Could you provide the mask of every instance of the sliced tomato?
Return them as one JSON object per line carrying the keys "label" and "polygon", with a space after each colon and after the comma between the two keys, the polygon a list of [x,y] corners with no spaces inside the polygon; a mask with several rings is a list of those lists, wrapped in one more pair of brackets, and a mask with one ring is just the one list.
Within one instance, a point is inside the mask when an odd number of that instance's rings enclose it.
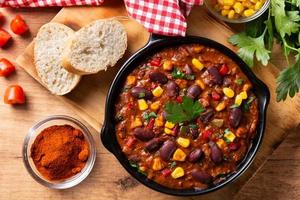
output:
{"label": "sliced tomato", "polygon": [[0,76],[1,76],[7,77],[8,76],[15,71],[15,68],[13,64],[8,60],[4,58],[1,58],[0,61]]}
{"label": "sliced tomato", "polygon": [[150,65],[153,66],[159,67],[161,63],[161,57],[157,57],[153,58],[150,62]]}
{"label": "sliced tomato", "polygon": [[209,140],[213,132],[213,131],[209,129],[202,132],[202,138],[208,140]]}
{"label": "sliced tomato", "polygon": [[6,89],[4,97],[4,103],[13,105],[16,104],[24,104],[25,102],[25,95],[22,87],[18,85],[14,85],[10,86]]}
{"label": "sliced tomato", "polygon": [[6,31],[5,30],[0,28],[0,47],[2,47],[11,39],[11,35]]}
{"label": "sliced tomato", "polygon": [[219,101],[221,99],[221,95],[215,91],[212,91],[212,95],[211,93],[212,97],[212,99],[216,101]]}
{"label": "sliced tomato", "polygon": [[16,15],[16,16],[11,22],[10,26],[12,31],[16,34],[21,35],[28,31],[29,28],[28,27],[26,23],[20,15]]}

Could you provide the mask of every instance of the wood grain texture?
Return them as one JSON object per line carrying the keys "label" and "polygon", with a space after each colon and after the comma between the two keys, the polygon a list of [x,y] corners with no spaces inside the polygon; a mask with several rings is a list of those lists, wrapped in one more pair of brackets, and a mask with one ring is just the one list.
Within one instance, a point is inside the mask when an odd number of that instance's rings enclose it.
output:
{"label": "wood grain texture", "polygon": [[275,151],[265,162],[262,166],[257,172],[241,190],[237,196],[236,196],[235,200],[255,200],[259,199],[270,200],[279,200],[283,199],[296,200],[300,199],[300,172],[300,125],[292,131],[291,132],[284,141]]}
{"label": "wood grain texture", "polygon": [[[0,100],[0,110],[1,114],[0,133],[1,142],[0,149],[0,199],[99,199],[126,199],[130,200],[141,199],[176,199],[231,199],[253,174],[266,158],[279,144],[293,127],[300,122],[299,111],[299,98],[278,104],[275,103],[275,77],[278,73],[277,67],[271,66],[256,69],[258,74],[267,84],[272,92],[272,98],[268,113],[268,119],[267,128],[262,147],[259,152],[252,166],[242,177],[232,184],[217,192],[200,197],[183,198],[173,197],[155,192],[134,181],[109,152],[104,148],[99,139],[99,132],[90,127],[97,145],[97,158],[95,166],[89,177],[81,184],[74,188],[63,191],[50,190],[36,183],[29,175],[23,165],[21,151],[23,139],[29,127],[38,120],[52,114],[66,114],[80,119],[84,119],[98,129],[103,116],[104,102],[106,92],[102,84],[108,85],[112,77],[105,77],[109,74],[113,75],[117,71],[110,71],[103,75],[99,74],[85,77],[78,89],[80,92],[80,87],[92,87],[96,92],[90,91],[82,94],[76,90],[66,98],[56,98],[18,67],[17,74],[7,79],[0,79],[0,97],[8,84],[19,83],[24,87],[28,101],[26,106],[12,107],[5,105]],[[59,9],[39,9],[9,10],[3,12],[10,17],[20,12],[30,25],[31,35],[24,38],[20,37],[14,37],[14,42],[4,50],[0,50],[1,57],[6,57],[13,60],[22,52],[36,34],[39,27],[50,20]],[[189,18],[189,34],[205,36],[218,41],[232,48],[225,39],[232,34],[232,30],[227,26],[222,26],[199,8],[195,8]],[[68,8],[59,13],[54,20],[62,19],[75,29],[84,24],[85,18],[92,17],[96,19],[104,14],[96,8]],[[146,41],[146,35],[136,34],[134,41]],[[108,14],[120,15],[121,11],[115,8],[113,13]],[[30,57],[25,57],[25,63],[30,65]],[[137,27],[130,27],[130,31],[135,31]],[[85,109],[92,114],[84,114]],[[9,20],[3,26],[7,28]],[[72,97],[76,97],[75,104]],[[284,181],[289,182],[288,177]],[[274,61],[282,62],[278,59]],[[140,42],[139,46],[144,45]]]}

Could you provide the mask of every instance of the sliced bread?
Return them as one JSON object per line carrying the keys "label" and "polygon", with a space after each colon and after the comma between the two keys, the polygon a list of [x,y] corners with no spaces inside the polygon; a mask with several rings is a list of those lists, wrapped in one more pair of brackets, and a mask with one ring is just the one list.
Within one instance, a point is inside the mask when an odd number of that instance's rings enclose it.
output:
{"label": "sliced bread", "polygon": [[43,85],[48,88],[51,93],[58,95],[63,95],[68,93],[77,85],[80,80],[80,76],[76,74],[71,73],[64,69],[61,64],[62,60],[62,55],[67,41],[73,34],[74,36],[74,31],[68,27],[62,24],[58,23],[49,23],[42,26],[39,31],[35,40],[34,47],[34,60],[38,76],[39,76]]}
{"label": "sliced bread", "polygon": [[87,74],[93,74],[98,72],[101,70],[106,70],[110,66],[114,66],[117,62],[123,55],[127,47],[127,35],[124,27],[119,21],[111,19],[106,20],[97,20],[85,26],[78,31],[70,38],[64,51],[62,65],[64,68],[71,72],[82,75]]}

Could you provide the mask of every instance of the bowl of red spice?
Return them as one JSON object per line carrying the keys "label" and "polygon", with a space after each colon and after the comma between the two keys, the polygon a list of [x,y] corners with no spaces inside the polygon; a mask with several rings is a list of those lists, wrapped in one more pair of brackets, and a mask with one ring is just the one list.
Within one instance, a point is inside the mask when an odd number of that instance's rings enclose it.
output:
{"label": "bowl of red spice", "polygon": [[39,183],[50,188],[57,189],[66,189],[74,186],[80,183],[88,176],[92,169],[96,158],[96,149],[93,138],[86,126],[79,121],[71,117],[62,115],[57,115],[55,116],[51,116],[35,124],[29,131],[25,138],[23,146],[23,160],[26,168],[32,177]]}

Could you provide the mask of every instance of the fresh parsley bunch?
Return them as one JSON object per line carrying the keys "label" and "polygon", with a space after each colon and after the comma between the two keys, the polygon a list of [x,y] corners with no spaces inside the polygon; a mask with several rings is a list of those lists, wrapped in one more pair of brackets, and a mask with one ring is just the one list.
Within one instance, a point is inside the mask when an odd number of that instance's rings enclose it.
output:
{"label": "fresh parsley bunch", "polygon": [[[277,87],[276,91],[277,95],[277,101],[284,101],[288,96],[293,97],[299,92],[300,84],[300,9],[300,0],[271,0],[270,8],[267,14],[247,24],[244,32],[234,35],[229,38],[229,42],[239,47],[238,54],[251,68],[253,64],[254,57],[264,65],[267,65],[270,58],[270,54],[272,50],[275,38],[281,45],[289,66],[289,67],[281,72],[277,79]],[[291,54],[296,56],[293,60],[288,59]]]}

